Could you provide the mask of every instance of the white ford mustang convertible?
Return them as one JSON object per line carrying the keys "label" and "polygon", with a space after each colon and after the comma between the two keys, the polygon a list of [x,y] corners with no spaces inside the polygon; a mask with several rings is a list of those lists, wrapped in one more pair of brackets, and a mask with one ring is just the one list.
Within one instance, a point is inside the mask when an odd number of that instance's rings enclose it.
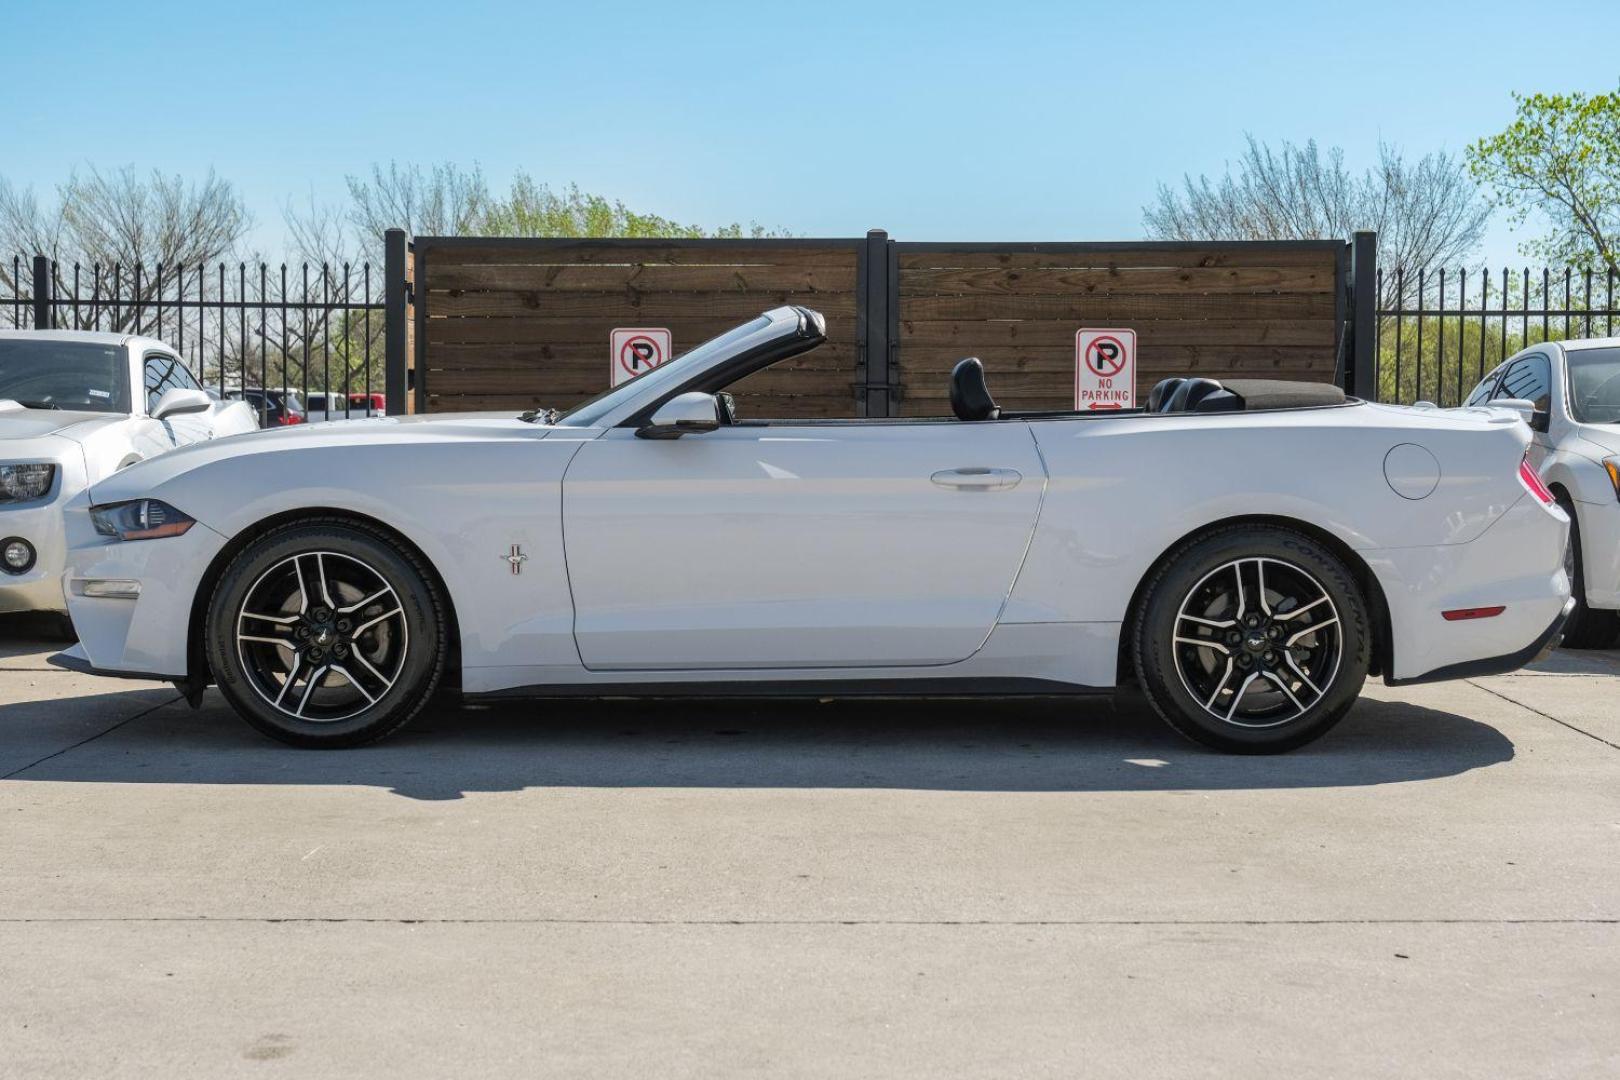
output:
{"label": "white ford mustang convertible", "polygon": [[1348,401],[1334,388],[1307,384],[1173,380],[1156,388],[1146,410],[1090,414],[1001,412],[975,358],[952,373],[953,419],[770,420],[739,416],[726,386],[821,344],[825,324],[816,312],[784,306],[561,415],[392,417],[274,430],[181,450],[103,479],[67,513],[71,561],[64,583],[81,644],[56,659],[74,669],[172,679],[195,698],[212,681],[255,728],[298,746],[351,746],[398,730],[446,682],[468,695],[1064,694],[1105,691],[1131,679],[1178,732],[1238,753],[1288,750],[1319,736],[1347,712],[1370,672],[1397,684],[1512,670],[1556,644],[1571,598],[1563,561],[1568,521],[1524,460],[1531,433],[1511,410],[1425,411]]}

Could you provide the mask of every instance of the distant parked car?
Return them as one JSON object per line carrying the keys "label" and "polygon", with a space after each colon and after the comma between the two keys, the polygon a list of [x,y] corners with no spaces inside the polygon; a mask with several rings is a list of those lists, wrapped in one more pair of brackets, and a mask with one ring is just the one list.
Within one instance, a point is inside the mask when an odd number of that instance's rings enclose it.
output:
{"label": "distant parked car", "polygon": [[332,420],[357,419],[369,416],[386,416],[382,394],[367,395],[363,393],[346,394],[335,392],[313,392],[309,394],[304,415],[306,420],[311,423]]}
{"label": "distant parked car", "polygon": [[261,419],[262,426],[269,427],[294,425],[304,423],[306,418],[304,406],[296,391],[271,389],[248,388],[230,390],[227,396],[233,400],[245,401]]}
{"label": "distant parked car", "polygon": [[1532,403],[1530,458],[1572,522],[1566,566],[1571,575],[1577,607],[1565,630],[1565,645],[1580,648],[1601,648],[1613,643],[1620,628],[1620,337],[1539,344],[1519,352],[1484,378],[1466,401],[1469,405],[1518,399]]}
{"label": "distant parked car", "polygon": [[[119,334],[60,331],[0,331],[0,563],[0,612],[66,610],[61,581],[65,554],[62,503],[123,467],[183,445],[255,429],[257,419],[244,403],[220,403],[209,396],[175,351],[159,340]],[[147,521],[144,527],[161,531],[163,522]]]}

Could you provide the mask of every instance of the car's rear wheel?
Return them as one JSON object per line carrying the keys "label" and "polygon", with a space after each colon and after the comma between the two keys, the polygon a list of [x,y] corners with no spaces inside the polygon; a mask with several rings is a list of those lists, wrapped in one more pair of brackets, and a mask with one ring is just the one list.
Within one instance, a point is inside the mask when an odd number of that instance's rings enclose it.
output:
{"label": "car's rear wheel", "polygon": [[442,601],[418,557],[383,533],[350,522],[330,519],[282,526],[255,540],[232,560],[213,592],[206,628],[208,657],[217,684],[236,710],[258,730],[290,744],[307,747],[349,747],[372,741],[398,730],[427,703],[444,672],[447,633]]}
{"label": "car's rear wheel", "polygon": [[1274,753],[1296,748],[1321,736],[1348,712],[1366,678],[1370,652],[1367,605],[1352,574],[1336,556],[1311,538],[1284,528],[1234,525],[1187,542],[1165,559],[1148,584],[1135,622],[1134,655],[1139,682],[1156,711],[1175,729],[1192,740],[1232,753]]}
{"label": "car's rear wheel", "polygon": [[1570,519],[1570,526],[1565,556],[1565,567],[1576,603],[1575,609],[1565,624],[1562,642],[1563,647],[1582,649],[1605,648],[1612,644],[1620,630],[1620,615],[1613,611],[1595,610],[1586,605],[1584,570],[1579,525],[1576,509],[1569,497],[1560,492],[1558,496],[1558,504]]}

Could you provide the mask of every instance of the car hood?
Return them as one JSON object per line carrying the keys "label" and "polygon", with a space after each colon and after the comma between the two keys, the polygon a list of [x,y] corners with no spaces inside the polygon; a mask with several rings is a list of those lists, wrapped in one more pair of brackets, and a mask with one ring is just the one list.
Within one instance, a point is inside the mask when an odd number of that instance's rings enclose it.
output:
{"label": "car hood", "polygon": [[554,429],[521,421],[509,413],[453,413],[344,420],[263,429],[186,446],[130,466],[93,485],[92,500],[99,504],[141,497],[167,481],[198,468],[226,460],[266,454],[286,455],[292,468],[318,469],[320,457],[364,445],[402,450],[434,443],[512,439],[531,440],[547,436]]}
{"label": "car hood", "polygon": [[37,438],[48,435],[59,434],[78,440],[97,428],[126,419],[125,415],[98,412],[15,408],[0,406],[0,440]]}

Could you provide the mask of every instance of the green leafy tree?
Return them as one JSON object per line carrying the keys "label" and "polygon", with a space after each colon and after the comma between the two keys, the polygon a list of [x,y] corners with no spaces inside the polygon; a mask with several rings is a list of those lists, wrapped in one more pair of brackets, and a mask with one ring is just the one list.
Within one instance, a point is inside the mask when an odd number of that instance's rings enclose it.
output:
{"label": "green leafy tree", "polygon": [[1515,94],[1517,118],[1503,131],[1475,142],[1466,152],[1473,177],[1493,188],[1496,200],[1518,224],[1534,213],[1545,217],[1552,230],[1545,238],[1525,243],[1521,249],[1528,255],[1548,261],[1620,272],[1620,93],[1607,94]]}

